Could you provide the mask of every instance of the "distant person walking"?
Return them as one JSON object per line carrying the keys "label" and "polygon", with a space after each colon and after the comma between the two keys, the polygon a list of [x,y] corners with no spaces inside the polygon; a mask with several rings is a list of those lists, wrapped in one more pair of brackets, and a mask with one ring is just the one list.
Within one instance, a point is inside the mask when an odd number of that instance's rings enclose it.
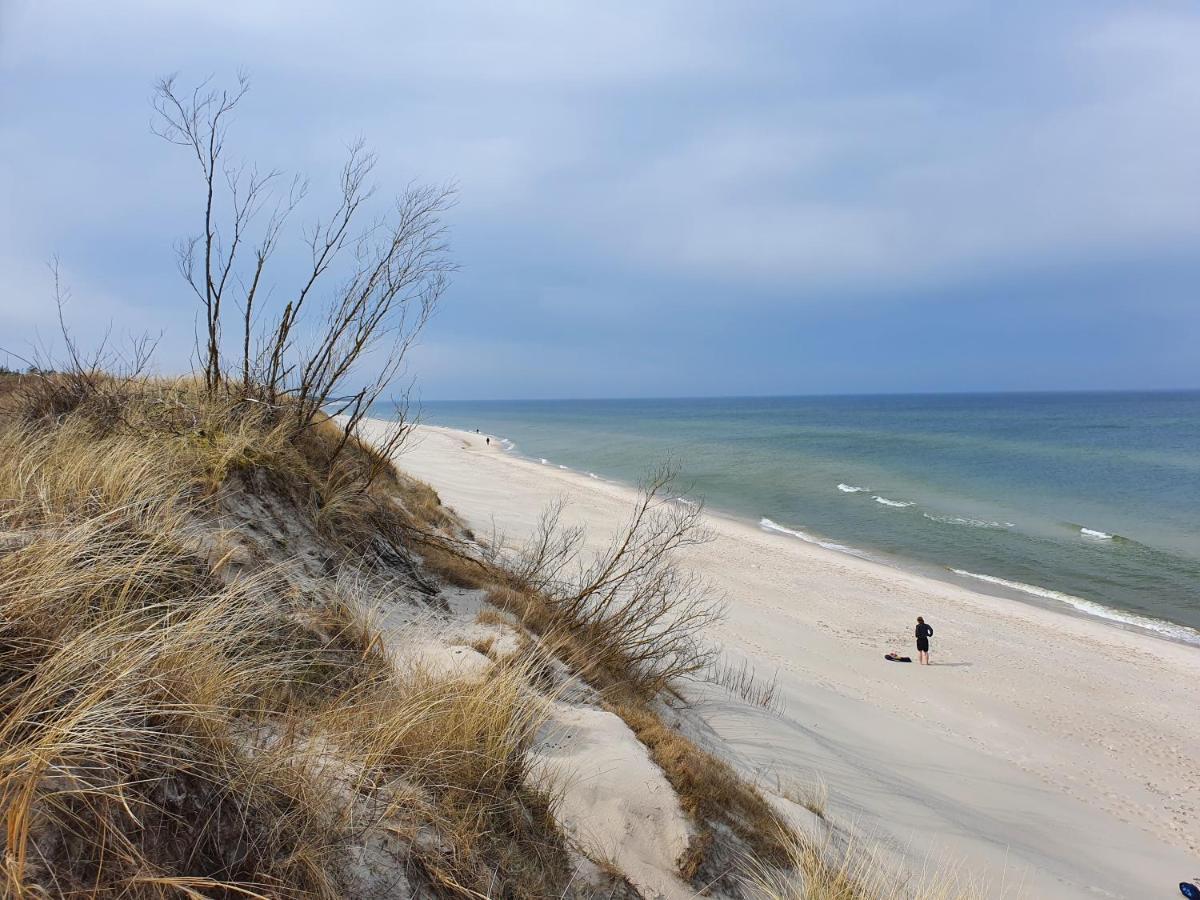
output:
{"label": "distant person walking", "polygon": [[929,639],[933,634],[933,630],[931,626],[925,623],[923,617],[918,616],[915,632],[918,654],[918,660],[920,665],[929,665],[929,650],[930,648]]}

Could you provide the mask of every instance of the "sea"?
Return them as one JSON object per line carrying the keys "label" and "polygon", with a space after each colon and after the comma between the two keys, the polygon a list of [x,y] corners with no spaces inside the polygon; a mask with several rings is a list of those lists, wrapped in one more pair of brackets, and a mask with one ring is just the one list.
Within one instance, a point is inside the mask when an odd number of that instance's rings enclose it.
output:
{"label": "sea", "polygon": [[633,484],[655,463],[669,459],[679,466],[679,496],[788,538],[918,571],[1017,601],[1036,603],[1200,646],[1200,392],[1110,392],[462,402],[425,402],[422,421],[491,434],[506,451],[596,477]]}

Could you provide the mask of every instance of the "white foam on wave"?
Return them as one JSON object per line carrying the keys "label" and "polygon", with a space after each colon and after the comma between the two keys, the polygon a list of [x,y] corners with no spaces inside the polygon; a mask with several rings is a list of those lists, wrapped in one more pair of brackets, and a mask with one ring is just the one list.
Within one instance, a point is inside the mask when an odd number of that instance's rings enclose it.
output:
{"label": "white foam on wave", "polygon": [[879,495],[874,495],[873,498],[874,501],[883,505],[896,508],[907,508],[915,505],[915,502],[903,501],[898,501],[883,497]]}
{"label": "white foam on wave", "polygon": [[950,569],[955,574],[1063,603],[1092,616],[1148,630],[1186,643],[1200,645],[1200,631],[1181,625],[1129,612],[1113,609],[1092,601],[1062,592],[984,574],[975,573],[960,569]]}
{"label": "white foam on wave", "polygon": [[545,458],[539,458],[539,460],[540,464],[544,465],[548,465],[549,461]]}
{"label": "white foam on wave", "polygon": [[868,488],[842,483],[838,483],[837,488],[840,491],[846,493],[851,493],[868,492]]}
{"label": "white foam on wave", "polygon": [[802,531],[785,527],[763,516],[760,522],[760,527],[765,530],[784,534],[827,549],[845,553],[862,558],[868,558],[866,554],[854,548],[844,545],[819,539]]}
{"label": "white foam on wave", "polygon": [[965,517],[937,515],[923,512],[924,517],[932,521],[948,524],[979,528],[1005,529],[1015,527],[1013,523],[984,520]]}
{"label": "white foam on wave", "polygon": [[508,451],[512,451],[515,449],[515,445],[513,441],[509,439],[505,438],[501,438],[500,441],[503,450]]}
{"label": "white foam on wave", "polygon": [[591,472],[587,472],[587,475],[591,478],[595,479],[600,480],[600,476],[599,476],[595,473]]}
{"label": "white foam on wave", "polygon": [[569,467],[565,465],[559,464],[558,467],[561,470],[567,470],[570,468]]}
{"label": "white foam on wave", "polygon": [[674,501],[694,509],[699,507],[699,503],[696,502],[684,497],[680,496],[674,498]]}
{"label": "white foam on wave", "polygon": [[1105,541],[1114,539],[1114,535],[1109,533],[1084,527],[1080,527],[1080,534],[1089,539]]}

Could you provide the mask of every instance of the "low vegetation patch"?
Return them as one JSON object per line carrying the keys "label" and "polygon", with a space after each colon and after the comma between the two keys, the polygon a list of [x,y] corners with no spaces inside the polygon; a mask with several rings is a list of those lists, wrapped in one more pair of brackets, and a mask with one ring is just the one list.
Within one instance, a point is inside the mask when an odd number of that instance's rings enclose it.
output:
{"label": "low vegetation patch", "polygon": [[[0,417],[0,800],[6,819],[0,892],[7,896],[165,897],[172,896],[344,897],[409,882],[448,896],[556,897],[569,879],[569,860],[545,796],[526,785],[524,756],[544,705],[518,666],[497,667],[474,679],[444,678],[392,658],[386,639],[362,610],[375,572],[390,589],[410,583],[380,559],[408,559],[391,537],[406,531],[410,513],[396,504],[400,482],[395,474],[367,477],[377,461],[357,442],[333,452],[343,436],[322,422],[299,435],[266,408],[202,391],[190,382],[96,380],[98,393],[56,393],[62,382],[51,375],[12,392]],[[289,552],[253,544],[253,529],[273,523],[238,521],[238,510],[268,508],[320,547],[333,547],[334,571],[296,582]],[[228,558],[247,541],[260,554],[234,575]],[[339,572],[366,583],[349,594]],[[114,420],[104,412],[116,402],[123,413]]]}
{"label": "low vegetation patch", "polygon": [[769,711],[777,712],[779,708],[778,685],[777,674],[768,681],[761,679],[746,659],[734,664],[724,657],[719,657],[705,674],[705,680],[724,688],[747,703]]}
{"label": "low vegetation patch", "polygon": [[824,780],[814,773],[812,780],[807,782],[792,778],[785,779],[780,777],[775,778],[774,793],[806,809],[818,818],[826,819],[828,810],[828,787]]}
{"label": "low vegetation patch", "polygon": [[773,866],[759,859],[746,859],[744,882],[753,900],[980,900],[987,892],[956,871],[940,869],[917,876],[907,874],[885,860],[880,849],[850,834],[834,831],[822,837],[793,833],[783,837],[789,856],[786,867]]}

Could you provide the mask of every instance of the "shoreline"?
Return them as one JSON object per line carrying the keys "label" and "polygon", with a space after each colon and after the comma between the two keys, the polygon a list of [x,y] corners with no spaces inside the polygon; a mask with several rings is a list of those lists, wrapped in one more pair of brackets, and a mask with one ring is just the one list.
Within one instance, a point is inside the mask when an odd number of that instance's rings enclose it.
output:
{"label": "shoreline", "polygon": [[[771,520],[764,515],[757,516],[727,509],[713,507],[704,502],[705,513],[822,548],[831,552],[869,561],[888,568],[929,578],[987,596],[1027,605],[1069,617],[1098,622],[1107,627],[1194,649],[1200,651],[1200,630],[1185,624],[1113,606],[1039,585],[1022,583],[1000,576],[957,569],[950,565],[903,557],[896,554],[846,545],[824,535]],[[499,445],[497,449],[523,461],[556,470],[574,473],[636,491],[636,485],[583,469],[576,469],[545,458],[526,454],[511,439],[495,434],[479,432],[477,437],[491,439]],[[474,436],[475,432],[450,426],[428,424],[421,427]],[[679,497],[680,502],[694,502],[685,497]]]}
{"label": "shoreline", "polygon": [[[986,880],[990,897],[1147,897],[1191,873],[1200,849],[1200,759],[1191,750],[1195,726],[1178,712],[1200,707],[1200,653],[1185,645],[1028,603],[1020,603],[766,532],[752,524],[705,511],[713,542],[687,551],[681,559],[727,599],[727,617],[710,636],[733,660],[747,660],[764,679],[777,678],[781,712],[768,714],[702,684],[685,691],[705,721],[708,747],[766,786],[779,777],[810,782],[816,772],[830,787],[829,814],[905,858],[914,870],[946,859]],[[623,520],[633,495],[629,487],[484,446],[484,435],[421,425],[397,460],[402,469],[426,481],[477,531],[498,530],[512,547],[530,533],[543,506],[561,495],[570,501],[563,524],[587,526],[591,544],[599,546]],[[911,651],[911,622],[918,613],[934,625],[933,666],[897,665],[881,659],[888,649]]]}

